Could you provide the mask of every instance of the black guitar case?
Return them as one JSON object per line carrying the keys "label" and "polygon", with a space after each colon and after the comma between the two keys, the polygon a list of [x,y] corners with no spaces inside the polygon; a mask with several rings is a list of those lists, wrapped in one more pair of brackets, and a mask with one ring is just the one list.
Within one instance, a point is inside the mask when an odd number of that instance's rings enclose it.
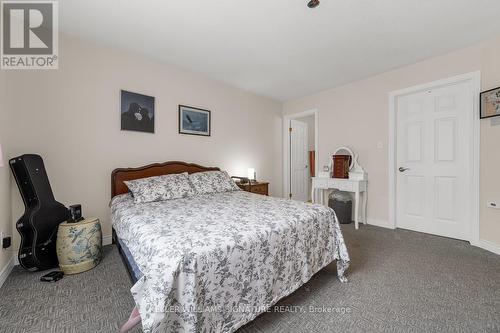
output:
{"label": "black guitar case", "polygon": [[9,161],[10,166],[19,189],[25,206],[25,212],[15,225],[21,236],[21,243],[18,256],[20,265],[26,269],[31,271],[44,270],[58,266],[56,250],[56,241],[57,231],[59,224],[67,220],[69,216],[69,211],[65,206],[55,200],[42,159],[39,155],[28,154],[14,158]]}

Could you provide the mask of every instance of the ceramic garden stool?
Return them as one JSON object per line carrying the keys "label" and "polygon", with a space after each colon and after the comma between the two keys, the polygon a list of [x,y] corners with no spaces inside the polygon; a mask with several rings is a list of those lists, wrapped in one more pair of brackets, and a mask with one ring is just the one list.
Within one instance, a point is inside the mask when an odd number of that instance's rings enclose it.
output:
{"label": "ceramic garden stool", "polygon": [[69,223],[65,222],[59,225],[57,236],[57,255],[60,267],[64,274],[77,274],[92,269],[101,261],[102,253],[102,234],[99,219],[95,218],[89,218],[76,223]]}

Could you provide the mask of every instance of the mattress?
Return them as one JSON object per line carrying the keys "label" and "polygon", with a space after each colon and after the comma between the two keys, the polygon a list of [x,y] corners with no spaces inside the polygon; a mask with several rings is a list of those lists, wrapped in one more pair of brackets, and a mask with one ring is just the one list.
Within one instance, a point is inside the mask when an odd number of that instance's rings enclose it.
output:
{"label": "mattress", "polygon": [[115,237],[115,240],[119,245],[120,250],[122,255],[122,259],[126,262],[127,268],[133,283],[135,283],[141,278],[143,274],[142,273],[139,269],[130,251],[123,241],[118,237]]}
{"label": "mattress", "polygon": [[188,332],[201,331],[233,332],[300,287],[316,273],[333,261],[337,261],[337,273],[340,280],[345,281],[344,274],[349,264],[349,257],[337,219],[332,209],[324,206],[259,195],[241,191],[234,191],[151,203],[135,204],[133,198],[128,194],[115,197],[110,205],[113,227],[124,249],[124,257],[136,266],[135,271],[143,273],[131,289],[137,307],[140,313],[144,332],[168,332],[173,331]]}

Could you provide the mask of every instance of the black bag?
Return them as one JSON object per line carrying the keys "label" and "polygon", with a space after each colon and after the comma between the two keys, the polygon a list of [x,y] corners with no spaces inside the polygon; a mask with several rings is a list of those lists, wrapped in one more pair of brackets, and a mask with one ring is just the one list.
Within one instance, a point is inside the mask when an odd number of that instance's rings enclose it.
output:
{"label": "black bag", "polygon": [[351,220],[352,216],[352,201],[342,201],[331,198],[329,200],[329,207],[333,209],[335,212],[339,221],[339,223],[344,224],[349,224],[353,221]]}

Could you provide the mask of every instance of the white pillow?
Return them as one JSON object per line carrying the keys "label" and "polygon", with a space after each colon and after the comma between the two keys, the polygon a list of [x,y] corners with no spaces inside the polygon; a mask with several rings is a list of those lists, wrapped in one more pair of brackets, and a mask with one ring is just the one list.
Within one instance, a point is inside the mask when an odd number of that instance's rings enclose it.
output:
{"label": "white pillow", "polygon": [[241,190],[236,184],[229,176],[226,171],[209,171],[205,172],[194,173],[189,175],[189,179],[197,195],[198,194],[220,193],[232,191],[236,191]]}
{"label": "white pillow", "polygon": [[187,172],[180,174],[174,174],[151,177],[124,182],[132,193],[135,203],[143,203],[156,201],[176,199],[188,197],[194,195],[194,192],[189,180]]}

